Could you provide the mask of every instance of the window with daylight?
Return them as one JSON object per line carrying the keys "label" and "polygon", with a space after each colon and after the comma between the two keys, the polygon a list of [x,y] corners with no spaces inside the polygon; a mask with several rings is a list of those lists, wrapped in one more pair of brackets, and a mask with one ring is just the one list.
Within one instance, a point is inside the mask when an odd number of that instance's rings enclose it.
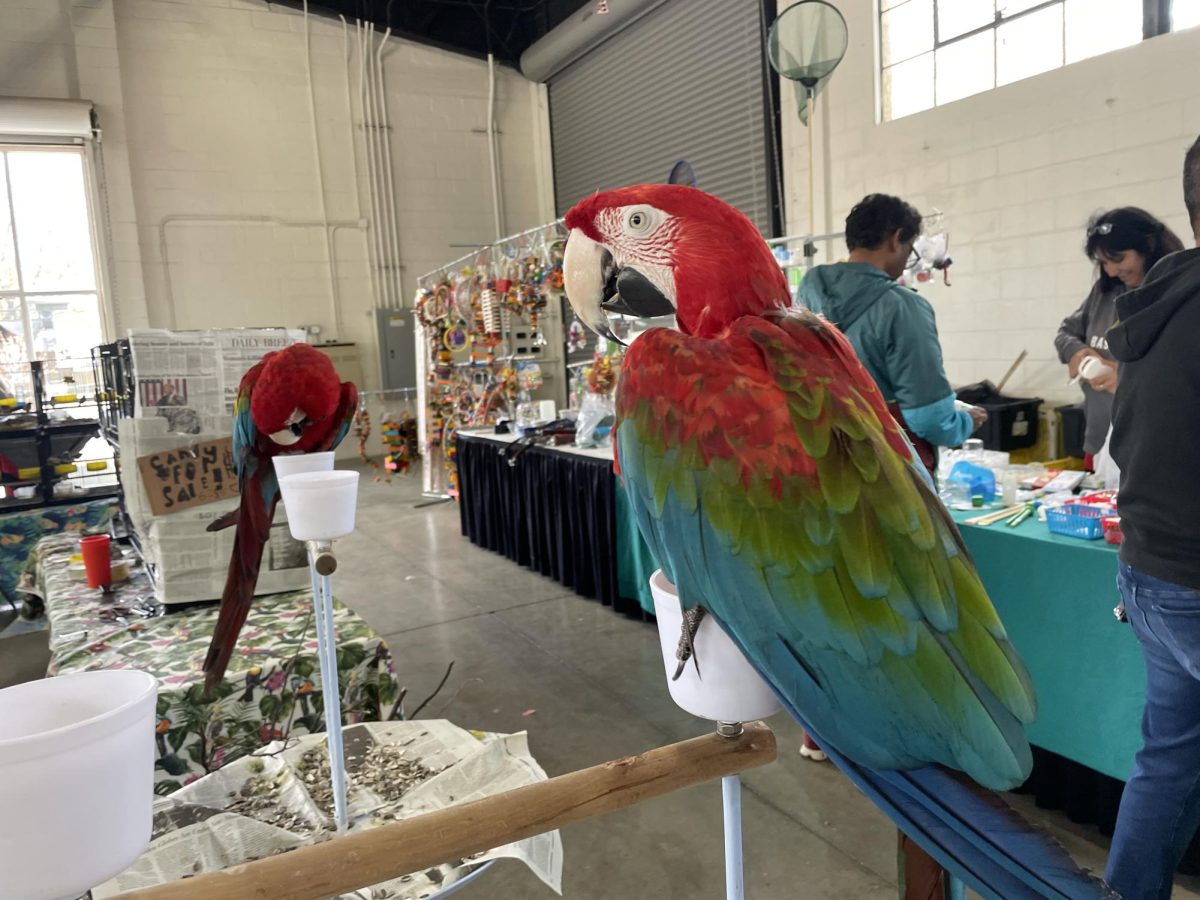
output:
{"label": "window with daylight", "polygon": [[880,0],[880,25],[883,120],[896,119],[1136,43],[1146,35],[1200,25],[1200,0],[1170,0],[1169,20],[1160,23],[1144,0]]}
{"label": "window with daylight", "polygon": [[28,362],[42,359],[48,386],[92,383],[90,349],[103,341],[100,304],[82,149],[71,147],[55,148],[0,145],[0,397],[32,398]]}

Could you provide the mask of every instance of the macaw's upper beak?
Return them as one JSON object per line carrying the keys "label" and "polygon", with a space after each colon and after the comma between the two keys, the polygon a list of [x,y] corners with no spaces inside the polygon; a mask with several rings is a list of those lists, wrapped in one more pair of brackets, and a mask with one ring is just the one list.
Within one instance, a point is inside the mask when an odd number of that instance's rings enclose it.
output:
{"label": "macaw's upper beak", "polygon": [[618,268],[610,251],[578,229],[573,229],[565,247],[563,266],[564,288],[568,299],[577,315],[593,331],[619,343],[625,344],[613,334],[608,318],[608,312],[639,317],[655,317],[675,314],[674,306],[645,276],[630,266]]}
{"label": "macaw's upper beak", "polygon": [[300,440],[304,432],[304,427],[307,423],[307,417],[303,410],[297,409],[289,416],[284,428],[268,435],[273,442],[281,446],[291,446]]}

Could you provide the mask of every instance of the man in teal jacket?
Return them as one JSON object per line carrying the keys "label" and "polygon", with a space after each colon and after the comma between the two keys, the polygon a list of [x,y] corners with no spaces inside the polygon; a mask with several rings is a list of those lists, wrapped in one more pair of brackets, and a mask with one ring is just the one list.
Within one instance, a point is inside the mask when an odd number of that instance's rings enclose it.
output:
{"label": "man in teal jacket", "polygon": [[869,373],[874,378],[897,420],[905,427],[926,466],[934,470],[937,446],[957,447],[986,421],[987,413],[979,408],[961,409],[946,377],[933,309],[923,297],[896,282],[905,269],[922,226],[919,212],[898,197],[871,193],[853,208],[846,220],[846,239],[849,250],[849,262],[816,267],[806,274],[800,286],[800,300],[813,311],[826,317],[844,332]]}

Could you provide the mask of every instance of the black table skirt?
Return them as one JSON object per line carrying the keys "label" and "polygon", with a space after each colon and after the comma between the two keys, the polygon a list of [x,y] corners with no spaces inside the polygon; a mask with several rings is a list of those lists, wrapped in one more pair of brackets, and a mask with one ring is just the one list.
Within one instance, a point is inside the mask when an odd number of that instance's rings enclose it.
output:
{"label": "black table skirt", "polygon": [[584,597],[594,598],[622,613],[644,617],[637,599],[620,597],[617,570],[617,536],[615,486],[611,461],[537,446],[522,451],[512,466],[501,452],[507,445],[477,436],[459,434],[457,454],[462,534],[472,542],[553,579]]}
{"label": "black table skirt", "polygon": [[[646,617],[636,599],[621,597],[618,590],[615,482],[610,461],[538,447],[527,449],[511,467],[500,452],[506,445],[478,436],[458,435],[461,532],[474,544],[501,554],[520,565],[533,569],[586,597],[594,598],[624,614]],[[1063,811],[1072,822],[1094,825],[1106,836],[1112,835],[1124,783],[1064,757],[1035,747],[1033,775],[1018,792],[1032,795],[1038,807]],[[1193,840],[1180,871],[1200,875],[1200,840]]]}

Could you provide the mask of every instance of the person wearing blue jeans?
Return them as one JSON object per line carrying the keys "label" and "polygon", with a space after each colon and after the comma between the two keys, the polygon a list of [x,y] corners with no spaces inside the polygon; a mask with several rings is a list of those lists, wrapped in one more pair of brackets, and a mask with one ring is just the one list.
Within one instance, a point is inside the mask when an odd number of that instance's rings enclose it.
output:
{"label": "person wearing blue jeans", "polygon": [[1128,620],[1141,646],[1147,671],[1146,702],[1142,725],[1143,743],[1122,798],[1106,872],[1106,882],[1126,900],[1168,900],[1175,871],[1200,822],[1200,456],[1200,355],[1195,344],[1200,331],[1200,141],[1186,153],[1183,190],[1198,248],[1167,255],[1150,270],[1140,287],[1116,299],[1117,322],[1107,334],[1110,352],[1121,363],[1110,450],[1122,473],[1118,500],[1123,534],[1118,584]]}
{"label": "person wearing blue jeans", "polygon": [[1170,897],[1173,873],[1200,823],[1200,592],[1153,577],[1122,562],[1118,580],[1126,614],[1143,650],[1147,673],[1146,706],[1142,725],[1144,744],[1124,793],[1108,866],[1107,882],[1127,900]]}

